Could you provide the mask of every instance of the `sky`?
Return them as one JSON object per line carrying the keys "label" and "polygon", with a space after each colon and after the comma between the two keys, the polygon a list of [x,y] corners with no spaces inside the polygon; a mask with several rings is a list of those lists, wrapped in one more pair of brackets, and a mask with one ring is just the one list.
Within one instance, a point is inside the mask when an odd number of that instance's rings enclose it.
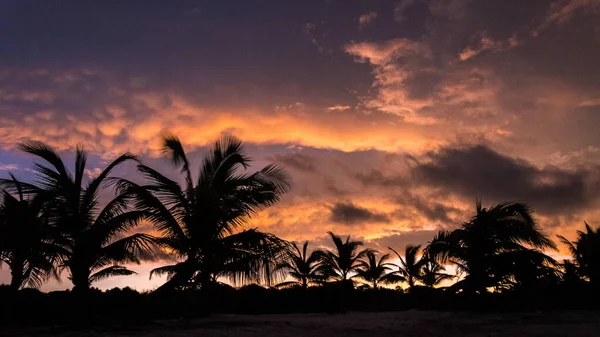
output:
{"label": "sky", "polygon": [[[389,245],[401,251],[407,243],[425,244],[438,229],[453,229],[473,215],[477,197],[487,206],[503,201],[527,202],[536,210],[539,223],[549,235],[561,234],[572,239],[585,220],[597,227],[600,221],[600,0],[452,0],[152,1],[60,1],[0,0],[0,177],[12,172],[24,180],[32,180],[32,158],[14,149],[17,142],[30,139],[41,140],[59,149],[71,164],[75,145],[82,144],[90,153],[88,176],[92,177],[114,157],[126,151],[135,152],[146,163],[176,178],[176,170],[158,154],[161,132],[177,133],[197,167],[209,144],[225,133],[242,138],[254,159],[253,170],[275,161],[285,166],[294,179],[294,189],[279,204],[259,214],[247,225],[296,241],[310,240],[313,247],[327,245],[327,230],[363,240],[367,246],[385,251]],[[98,285],[103,288],[126,285],[148,290],[163,282],[159,279],[148,280],[148,270],[165,262],[160,261],[132,267],[139,275],[109,279]],[[136,179],[135,167],[125,165],[114,174]],[[67,279],[45,285],[44,290],[69,288]],[[8,279],[8,269],[0,269],[0,281]]]}

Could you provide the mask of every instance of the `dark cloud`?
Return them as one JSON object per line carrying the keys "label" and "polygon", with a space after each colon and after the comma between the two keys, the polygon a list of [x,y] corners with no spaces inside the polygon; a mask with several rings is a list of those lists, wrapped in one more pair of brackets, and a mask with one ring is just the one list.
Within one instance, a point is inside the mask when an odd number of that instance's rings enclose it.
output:
{"label": "dark cloud", "polygon": [[372,186],[376,185],[385,186],[408,186],[409,180],[399,175],[385,175],[378,169],[373,168],[364,173],[360,172],[360,173],[355,174],[355,178],[365,186]]}
{"label": "dark cloud", "polygon": [[[450,205],[446,205],[432,198],[428,198],[407,192],[396,198],[396,203],[407,206],[412,206],[419,213],[431,221],[445,223],[451,223],[457,216],[462,215],[462,211],[459,209]],[[405,218],[411,214],[404,214],[402,210],[395,213],[396,217],[401,218]]]}
{"label": "dark cloud", "polygon": [[[437,230],[415,230],[417,231],[398,232],[394,232],[375,239],[368,240],[361,236],[352,235],[351,233],[333,233],[345,239],[350,235],[350,240],[362,242],[365,248],[374,249],[382,253],[391,253],[388,248],[389,246],[399,252],[403,251],[406,245],[422,245],[422,247],[426,246],[428,242],[432,239],[437,232]],[[313,240],[309,240],[309,249],[334,249],[330,236],[326,235],[317,238]]]}
{"label": "dark cloud", "polygon": [[389,222],[390,220],[387,215],[373,212],[363,207],[357,206],[352,203],[335,203],[331,208],[330,206],[331,214],[330,220],[337,223],[352,225],[367,222]]}
{"label": "dark cloud", "polygon": [[289,168],[295,169],[300,171],[307,172],[311,173],[316,171],[315,164],[315,158],[298,152],[289,154],[281,155],[275,155],[274,158],[275,161],[280,163]]}
{"label": "dark cloud", "polygon": [[393,248],[399,252],[404,250],[405,245],[419,245],[425,246],[433,237],[438,232],[435,230],[417,230],[419,231],[402,232],[385,236],[365,242],[367,246],[371,247],[383,252],[389,247]]}
{"label": "dark cloud", "polygon": [[498,201],[513,201],[528,202],[539,210],[549,213],[554,213],[571,209],[579,209],[587,206],[598,197],[597,175],[587,169],[573,170],[565,170],[550,166],[539,168],[524,160],[503,155],[485,146],[475,146],[471,147],[445,148],[427,155],[429,161],[415,167],[413,171],[418,182],[437,187],[443,187],[457,193],[473,199],[480,197],[485,200]]}

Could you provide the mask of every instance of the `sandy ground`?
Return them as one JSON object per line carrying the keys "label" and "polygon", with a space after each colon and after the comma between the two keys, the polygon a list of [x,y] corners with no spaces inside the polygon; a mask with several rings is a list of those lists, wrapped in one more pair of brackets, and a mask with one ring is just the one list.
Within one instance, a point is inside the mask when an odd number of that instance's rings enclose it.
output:
{"label": "sandy ground", "polygon": [[518,314],[483,314],[415,311],[385,313],[350,313],[337,315],[317,314],[260,315],[253,316],[233,315],[217,315],[202,319],[183,321],[162,321],[143,326],[121,327],[98,327],[92,330],[74,330],[62,333],[58,328],[28,329],[24,331],[3,331],[2,335],[29,336],[100,336],[104,337],[119,336],[231,336],[239,337],[261,336],[307,336],[311,337],[330,336],[366,336],[370,337],[385,336],[523,336],[600,336],[600,312],[573,312]]}

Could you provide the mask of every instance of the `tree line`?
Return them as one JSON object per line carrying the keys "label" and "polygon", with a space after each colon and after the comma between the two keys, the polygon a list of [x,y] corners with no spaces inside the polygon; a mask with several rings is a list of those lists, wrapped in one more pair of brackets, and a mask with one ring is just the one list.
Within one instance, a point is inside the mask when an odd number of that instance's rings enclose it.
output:
{"label": "tree line", "polygon": [[[522,203],[502,203],[486,208],[477,202],[475,215],[452,231],[440,230],[426,246],[407,245],[401,254],[389,246],[389,254],[362,248],[364,243],[329,233],[334,249],[308,251],[308,241],[300,246],[254,228],[247,229],[244,225],[250,217],[279,201],[291,188],[291,178],[282,166],[271,164],[253,173],[244,172],[252,162],[239,139],[228,135],[216,141],[201,163],[197,175],[193,175],[191,165],[179,139],[171,134],[164,134],[162,154],[170,160],[182,176],[183,185],[144,164],[134,155],[126,153],[114,160],[97,176],[86,180],[87,153],[77,146],[73,173],[69,169],[56,150],[41,142],[31,141],[18,144],[19,149],[36,157],[40,161],[34,163],[35,181],[31,183],[21,181],[11,174],[9,179],[0,179],[0,262],[9,266],[11,273],[10,288],[37,287],[66,271],[75,293],[86,292],[98,281],[110,277],[135,274],[124,265],[170,256],[173,263],[152,270],[149,276],[166,275],[168,280],[154,292],[193,289],[208,289],[225,279],[235,284],[261,283],[280,288],[322,286],[334,282],[350,284],[354,287],[375,289],[404,284],[411,290],[417,287],[443,287],[447,292],[480,294],[538,288],[553,284],[588,284],[597,289],[600,283],[600,230],[591,228],[587,223],[574,242],[558,237],[570,249],[573,259],[558,262],[545,253],[558,247],[539,227],[530,208]],[[110,175],[113,170],[126,162],[134,162],[143,182]],[[129,232],[144,222],[151,224],[156,234]],[[450,275],[445,266],[454,266],[458,273]],[[113,194],[108,202],[100,199],[107,194]],[[393,256],[399,260],[399,264],[391,263]]]}

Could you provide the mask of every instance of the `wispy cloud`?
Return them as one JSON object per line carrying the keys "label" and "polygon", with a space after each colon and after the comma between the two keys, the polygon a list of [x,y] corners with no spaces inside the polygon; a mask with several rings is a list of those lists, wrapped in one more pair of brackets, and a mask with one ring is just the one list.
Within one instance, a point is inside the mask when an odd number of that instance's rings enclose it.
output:
{"label": "wispy cloud", "polygon": [[329,111],[342,111],[351,109],[351,107],[347,105],[336,105],[328,107],[324,110]]}
{"label": "wispy cloud", "polygon": [[19,165],[17,164],[6,164],[0,163],[0,171],[8,171],[17,170],[19,169]]}
{"label": "wispy cloud", "polygon": [[377,12],[372,11],[372,12],[367,13],[360,16],[359,17],[358,19],[359,27],[364,27],[378,17],[378,16]]}
{"label": "wispy cloud", "polygon": [[541,31],[546,29],[554,24],[562,24],[572,19],[578,11],[581,11],[585,10],[591,12],[596,12],[600,11],[600,1],[596,0],[568,0],[564,1],[556,1],[552,3],[543,20],[536,28],[531,31],[531,35],[535,36],[539,35]]}
{"label": "wispy cloud", "polygon": [[589,107],[600,106],[600,99],[588,99],[590,100],[586,100],[578,104],[577,107]]}
{"label": "wispy cloud", "polygon": [[459,54],[459,58],[461,61],[465,61],[480,54],[481,53],[486,51],[495,52],[499,52],[506,51],[518,46],[521,43],[515,35],[514,35],[507,39],[502,41],[497,40],[487,37],[484,33],[474,46],[467,47]]}

